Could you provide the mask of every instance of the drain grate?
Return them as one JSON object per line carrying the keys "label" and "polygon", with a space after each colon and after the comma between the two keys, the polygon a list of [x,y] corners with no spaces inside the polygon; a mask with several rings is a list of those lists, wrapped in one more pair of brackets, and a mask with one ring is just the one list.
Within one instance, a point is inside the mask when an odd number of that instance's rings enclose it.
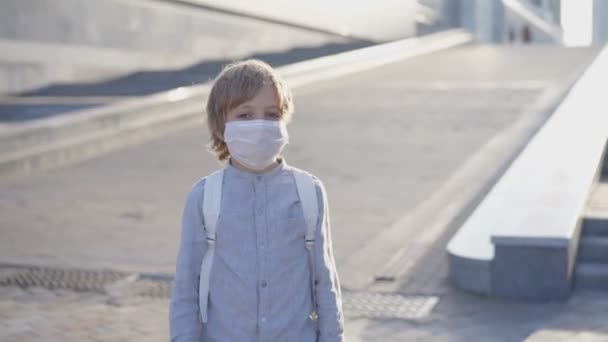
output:
{"label": "drain grate", "polygon": [[12,272],[3,275],[0,279],[0,286],[18,286],[23,288],[34,287],[43,287],[49,289],[67,289],[77,291],[103,292],[106,285],[115,282],[128,276],[128,274],[109,270],[91,270],[69,269],[41,267],[23,267],[14,269]]}
{"label": "drain grate", "polygon": [[[439,297],[435,296],[411,296],[389,293],[349,291],[343,291],[343,308],[346,316],[356,318],[360,317],[367,318],[388,318],[414,320],[423,318],[429,315],[434,307],[438,303]],[[140,279],[133,284],[130,290],[131,295],[155,298],[170,298],[171,295],[172,283],[170,279]]]}
{"label": "drain grate", "polygon": [[172,281],[163,279],[142,279],[134,283],[130,293],[136,296],[156,298],[170,298],[171,294],[172,286]]}
{"label": "drain grate", "polygon": [[377,318],[387,318],[406,319],[410,320],[423,318],[429,315],[439,299],[437,296],[408,296],[399,294],[372,292],[367,292],[345,291],[343,294],[343,308],[346,316],[354,317]]}
{"label": "drain grate", "polygon": [[[50,289],[64,289],[82,292],[89,292],[106,293],[108,286],[123,280],[123,284],[128,284],[125,293],[129,296],[135,296],[157,298],[170,298],[172,285],[172,276],[135,275],[111,270],[89,270],[53,268],[32,266],[33,267],[0,267],[0,286],[39,287]],[[428,316],[438,301],[438,296],[408,296],[400,294],[363,291],[356,291],[344,290],[343,295],[343,307],[346,316],[353,317],[410,319],[418,319]],[[128,277],[135,277],[132,282]]]}

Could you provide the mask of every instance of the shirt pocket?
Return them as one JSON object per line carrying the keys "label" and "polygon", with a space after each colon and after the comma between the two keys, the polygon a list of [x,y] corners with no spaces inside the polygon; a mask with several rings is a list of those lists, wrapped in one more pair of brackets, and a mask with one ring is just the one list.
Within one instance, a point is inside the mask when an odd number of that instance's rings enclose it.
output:
{"label": "shirt pocket", "polygon": [[272,226],[272,232],[269,238],[269,242],[272,247],[271,254],[275,270],[275,276],[281,279],[281,283],[285,283],[288,288],[299,288],[298,284],[306,283],[308,280],[306,273],[309,268],[309,256],[307,251],[305,242],[306,228],[306,222],[303,217],[276,220]]}
{"label": "shirt pocket", "polygon": [[305,250],[305,238],[307,230],[306,225],[306,220],[302,217],[291,217],[289,218],[279,219],[272,225],[273,229],[269,238],[273,249],[281,254],[286,253],[298,251]]}

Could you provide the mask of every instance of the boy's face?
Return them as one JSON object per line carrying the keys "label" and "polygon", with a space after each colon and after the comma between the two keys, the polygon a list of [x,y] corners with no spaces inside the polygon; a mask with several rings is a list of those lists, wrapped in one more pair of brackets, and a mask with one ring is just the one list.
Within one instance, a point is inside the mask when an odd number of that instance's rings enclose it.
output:
{"label": "boy's face", "polygon": [[278,121],[282,119],[282,113],[279,107],[279,101],[275,90],[272,85],[263,85],[257,94],[253,98],[230,110],[228,112],[226,116],[226,122],[246,120],[267,120]]}

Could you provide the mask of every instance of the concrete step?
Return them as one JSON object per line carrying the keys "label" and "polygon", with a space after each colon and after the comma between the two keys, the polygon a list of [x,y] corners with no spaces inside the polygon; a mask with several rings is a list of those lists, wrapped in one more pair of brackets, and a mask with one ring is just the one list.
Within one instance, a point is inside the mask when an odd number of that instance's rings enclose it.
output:
{"label": "concrete step", "polygon": [[583,263],[589,262],[594,263],[604,263],[608,266],[608,236],[584,236],[580,241],[578,260]]}
{"label": "concrete step", "polygon": [[582,232],[584,237],[590,237],[595,236],[604,237],[608,237],[608,217],[586,217],[583,221]]}
{"label": "concrete step", "polygon": [[608,291],[608,264],[582,263],[577,265],[575,273],[575,286],[579,289],[584,289],[603,290]]}

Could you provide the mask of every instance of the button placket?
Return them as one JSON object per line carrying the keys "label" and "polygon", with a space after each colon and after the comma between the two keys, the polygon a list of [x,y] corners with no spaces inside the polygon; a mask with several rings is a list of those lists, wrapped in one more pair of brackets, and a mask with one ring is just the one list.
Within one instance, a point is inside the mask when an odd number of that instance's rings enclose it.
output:
{"label": "button placket", "polygon": [[267,318],[267,291],[261,291],[266,289],[268,285],[266,278],[266,269],[267,265],[265,252],[267,233],[266,211],[267,207],[265,206],[266,200],[266,193],[265,184],[262,176],[256,176],[254,184],[256,194],[255,198],[256,218],[256,234],[259,248],[258,257],[258,279],[260,279],[259,286],[260,290],[258,300],[258,314],[260,318],[260,325],[265,325]]}

